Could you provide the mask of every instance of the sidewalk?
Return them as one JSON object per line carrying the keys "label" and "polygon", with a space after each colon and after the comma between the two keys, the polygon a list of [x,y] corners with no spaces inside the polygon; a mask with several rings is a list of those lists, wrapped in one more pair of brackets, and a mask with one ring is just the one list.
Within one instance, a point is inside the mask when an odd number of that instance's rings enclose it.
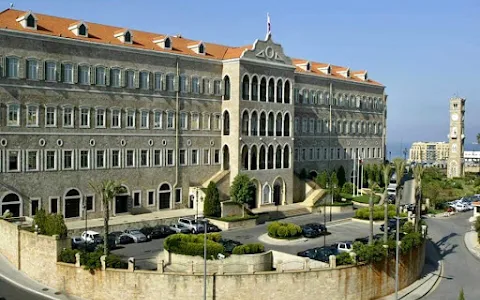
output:
{"label": "sidewalk", "polygon": [[80,298],[64,295],[61,291],[57,291],[45,286],[30,278],[22,272],[17,270],[4,256],[0,254],[0,278],[21,289],[31,293],[46,298],[44,299],[65,300],[73,299],[80,300]]}
{"label": "sidewalk", "polygon": [[470,252],[476,259],[480,260],[480,245],[478,241],[478,237],[477,232],[473,231],[470,231],[464,234],[464,241],[467,248]]}

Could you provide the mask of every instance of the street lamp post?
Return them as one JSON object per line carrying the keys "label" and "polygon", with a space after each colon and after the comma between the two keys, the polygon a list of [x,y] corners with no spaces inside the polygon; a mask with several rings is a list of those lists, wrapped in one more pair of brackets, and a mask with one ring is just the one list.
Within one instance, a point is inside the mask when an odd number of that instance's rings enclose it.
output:
{"label": "street lamp post", "polygon": [[399,238],[400,224],[400,220],[404,219],[408,219],[404,217],[395,216],[396,222],[396,247],[395,266],[395,299],[398,300],[399,276]]}
{"label": "street lamp post", "polygon": [[[83,205],[85,220],[85,233],[86,233],[88,229],[87,218],[87,206],[86,199],[85,197]],[[86,253],[87,251],[87,242],[86,238],[84,242],[85,248]]]}
{"label": "street lamp post", "polygon": [[204,300],[208,299],[207,298],[207,224],[208,223],[204,222],[204,279],[203,277],[204,283]]}

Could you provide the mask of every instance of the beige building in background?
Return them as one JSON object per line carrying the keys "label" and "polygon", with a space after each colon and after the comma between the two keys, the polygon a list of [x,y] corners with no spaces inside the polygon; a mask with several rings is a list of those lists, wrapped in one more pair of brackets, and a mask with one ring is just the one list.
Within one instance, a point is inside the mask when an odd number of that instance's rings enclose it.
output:
{"label": "beige building in background", "polygon": [[427,162],[431,163],[436,162],[444,162],[448,159],[449,153],[449,144],[445,142],[414,142],[411,147],[409,151],[409,157],[408,162]]}

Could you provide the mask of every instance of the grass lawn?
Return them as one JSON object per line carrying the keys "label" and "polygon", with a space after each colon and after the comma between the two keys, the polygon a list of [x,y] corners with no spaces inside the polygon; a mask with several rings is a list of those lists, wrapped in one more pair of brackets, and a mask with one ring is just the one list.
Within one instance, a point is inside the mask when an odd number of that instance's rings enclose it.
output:
{"label": "grass lawn", "polygon": [[332,203],[327,203],[326,206],[350,206],[354,204],[350,201],[344,201],[346,202],[340,201],[336,201]]}
{"label": "grass lawn", "polygon": [[230,216],[219,218],[211,217],[209,218],[213,219],[226,222],[235,222],[247,220],[254,219],[258,218],[256,217],[258,216],[245,215],[245,217],[239,216]]}
{"label": "grass lawn", "polygon": [[[353,197],[352,201],[360,202],[361,203],[369,204],[369,202],[370,196],[368,195],[361,195],[363,196]],[[373,195],[373,202],[374,204],[378,204],[380,200],[380,196],[376,195]]]}

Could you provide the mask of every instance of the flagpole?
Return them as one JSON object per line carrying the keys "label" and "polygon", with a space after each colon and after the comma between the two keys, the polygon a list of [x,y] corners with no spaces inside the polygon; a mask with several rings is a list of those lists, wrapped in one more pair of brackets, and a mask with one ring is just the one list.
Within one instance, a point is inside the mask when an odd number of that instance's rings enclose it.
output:
{"label": "flagpole", "polygon": [[358,196],[360,185],[360,171],[359,173],[360,165],[360,159],[359,152],[357,152],[357,189],[356,196]]}
{"label": "flagpole", "polygon": [[360,164],[361,170],[360,169],[361,173],[361,185],[360,183],[361,189],[360,196],[364,195],[363,194],[363,161],[361,161],[361,166]]}
{"label": "flagpole", "polygon": [[352,195],[355,196],[356,181],[356,177],[355,160],[355,153],[352,153],[353,169],[353,176],[352,180],[353,186]]}

